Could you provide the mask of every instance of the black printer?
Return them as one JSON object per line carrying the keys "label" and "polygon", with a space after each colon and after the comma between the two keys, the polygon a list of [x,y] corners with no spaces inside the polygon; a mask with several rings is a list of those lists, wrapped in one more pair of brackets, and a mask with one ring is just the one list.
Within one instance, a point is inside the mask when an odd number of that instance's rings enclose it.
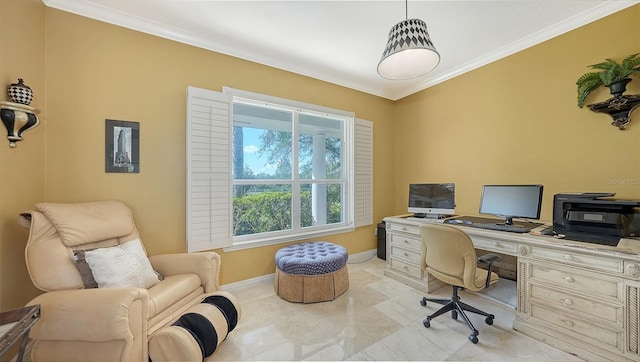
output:
{"label": "black printer", "polygon": [[612,193],[564,193],[554,195],[553,212],[553,228],[555,233],[568,239],[616,246],[621,237],[640,237],[640,200],[625,200],[611,198],[616,195]]}

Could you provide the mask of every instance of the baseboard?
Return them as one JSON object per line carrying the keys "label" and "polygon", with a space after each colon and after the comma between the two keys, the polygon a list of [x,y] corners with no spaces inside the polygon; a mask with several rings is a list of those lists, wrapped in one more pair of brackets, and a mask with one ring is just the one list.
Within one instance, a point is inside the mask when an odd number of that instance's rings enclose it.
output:
{"label": "baseboard", "polygon": [[269,274],[257,277],[236,282],[228,284],[221,285],[220,289],[224,291],[233,292],[264,284],[266,283],[273,284],[274,278],[274,273]]}
{"label": "baseboard", "polygon": [[355,254],[349,255],[348,259],[347,264],[355,264],[365,262],[371,260],[372,258],[373,257],[377,255],[377,249],[371,249],[373,250],[369,250]]}
{"label": "baseboard", "polygon": [[[273,284],[274,278],[274,273],[261,276],[236,282],[223,285],[220,288],[221,290],[231,292],[257,286],[265,283],[269,284]],[[347,264],[355,264],[365,262],[369,260],[377,254],[377,249],[373,249],[362,252],[355,254],[351,254],[348,259]]]}

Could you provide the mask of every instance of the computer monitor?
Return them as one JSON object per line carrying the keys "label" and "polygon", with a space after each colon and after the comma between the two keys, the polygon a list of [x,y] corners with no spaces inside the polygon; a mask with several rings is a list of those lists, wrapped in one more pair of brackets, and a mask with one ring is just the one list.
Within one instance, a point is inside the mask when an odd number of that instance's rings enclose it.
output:
{"label": "computer monitor", "polygon": [[512,225],[512,218],[539,219],[540,215],[543,191],[543,185],[484,185],[483,187],[479,212],[482,214],[490,214],[503,217],[505,218],[505,224]]}
{"label": "computer monitor", "polygon": [[455,183],[425,183],[421,184],[409,184],[408,211],[414,213],[414,217],[430,217],[434,218],[443,215],[449,215],[454,214],[455,202]]}

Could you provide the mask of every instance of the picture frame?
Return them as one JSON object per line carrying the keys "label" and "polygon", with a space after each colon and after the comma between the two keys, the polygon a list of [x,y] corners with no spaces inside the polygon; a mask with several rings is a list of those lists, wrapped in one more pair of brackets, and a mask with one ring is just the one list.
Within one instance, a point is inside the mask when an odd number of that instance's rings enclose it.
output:
{"label": "picture frame", "polygon": [[140,169],[139,149],[140,139],[140,127],[139,122],[135,122],[105,119],[105,173],[139,173]]}

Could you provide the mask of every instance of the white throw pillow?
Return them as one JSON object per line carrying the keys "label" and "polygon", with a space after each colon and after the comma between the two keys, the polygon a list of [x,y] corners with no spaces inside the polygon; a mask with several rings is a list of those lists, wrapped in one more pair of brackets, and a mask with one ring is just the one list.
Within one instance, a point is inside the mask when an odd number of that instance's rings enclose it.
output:
{"label": "white throw pillow", "polygon": [[97,283],[99,288],[121,288],[134,287],[147,289],[155,285],[160,281],[157,274],[154,271],[140,243],[139,238],[113,247],[95,249],[90,251],[85,251],[85,258]]}

